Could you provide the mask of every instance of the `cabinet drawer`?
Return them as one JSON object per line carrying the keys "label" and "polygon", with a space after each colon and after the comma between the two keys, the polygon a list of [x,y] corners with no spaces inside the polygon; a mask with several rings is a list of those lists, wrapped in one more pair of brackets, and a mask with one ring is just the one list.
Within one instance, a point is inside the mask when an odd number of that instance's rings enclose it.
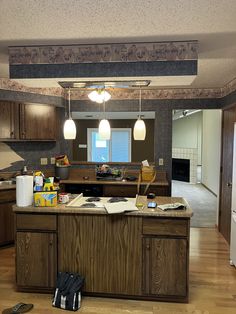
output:
{"label": "cabinet drawer", "polygon": [[55,215],[29,214],[17,214],[16,217],[16,226],[17,230],[21,229],[26,230],[26,229],[31,230],[43,230],[52,231],[57,229],[57,216]]}
{"label": "cabinet drawer", "polygon": [[143,234],[148,235],[161,235],[182,236],[187,236],[188,234],[188,221],[183,219],[169,219],[147,218],[143,218]]}
{"label": "cabinet drawer", "polygon": [[1,190],[0,193],[0,203],[13,202],[15,202],[16,198],[16,190],[14,189],[10,189],[12,190]]}

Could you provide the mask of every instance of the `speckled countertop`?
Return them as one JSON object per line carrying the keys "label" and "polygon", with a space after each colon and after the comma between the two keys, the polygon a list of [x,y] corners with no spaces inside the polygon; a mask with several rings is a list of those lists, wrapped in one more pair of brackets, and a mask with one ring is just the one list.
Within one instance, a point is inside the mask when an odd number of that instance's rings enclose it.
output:
{"label": "speckled countertop", "polygon": [[1,185],[0,186],[0,191],[8,190],[12,190],[16,189],[16,185],[14,184],[8,185],[10,184],[3,185],[5,184]]}
{"label": "speckled countertop", "polygon": [[[137,211],[129,212],[122,213],[122,215],[137,216],[154,216],[167,217],[186,218],[190,218],[193,214],[193,213],[187,202],[184,198],[178,197],[157,197],[153,200],[159,205],[160,205],[178,202],[186,205],[186,210],[173,210],[163,211],[157,207],[155,209],[147,208],[147,200],[146,196],[139,196],[137,202],[145,205]],[[54,207],[36,207],[32,206],[22,207],[13,206],[13,211],[17,212],[17,213],[21,212],[28,213],[57,213],[64,214],[68,213],[69,214],[108,214],[105,209],[101,208],[88,208],[68,207],[64,204],[59,204]],[[153,201],[152,199],[148,201]]]}

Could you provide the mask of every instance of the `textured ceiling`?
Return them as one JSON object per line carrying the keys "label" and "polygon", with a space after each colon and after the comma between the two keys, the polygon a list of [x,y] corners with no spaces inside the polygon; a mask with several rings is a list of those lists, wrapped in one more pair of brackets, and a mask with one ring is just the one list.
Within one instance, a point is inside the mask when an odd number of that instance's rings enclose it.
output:
{"label": "textured ceiling", "polygon": [[[199,48],[198,74],[189,87],[195,88],[216,87],[222,87],[236,77],[236,0],[123,0],[9,0],[0,0],[0,78],[8,78],[8,54],[7,47],[17,45],[62,44],[82,44],[132,42],[191,40],[199,40]],[[54,86],[52,81],[39,83],[35,82],[24,82],[25,85],[42,86]],[[178,86],[176,79],[167,80],[164,84],[157,79],[156,86],[167,85]]]}

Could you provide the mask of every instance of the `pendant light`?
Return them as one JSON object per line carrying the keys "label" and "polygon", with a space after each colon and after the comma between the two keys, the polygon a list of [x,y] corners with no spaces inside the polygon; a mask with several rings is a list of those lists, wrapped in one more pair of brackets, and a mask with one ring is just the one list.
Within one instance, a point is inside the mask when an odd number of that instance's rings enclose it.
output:
{"label": "pendant light", "polygon": [[68,119],[65,121],[63,131],[65,140],[66,139],[75,139],[76,137],[76,128],[75,123],[72,119],[70,109],[70,89],[69,87],[68,94]]}
{"label": "pendant light", "polygon": [[146,134],[146,127],[144,122],[141,118],[141,89],[140,87],[139,98],[139,115],[137,121],[136,121],[134,126],[133,133],[134,140],[145,140]]}
{"label": "pendant light", "polygon": [[99,132],[99,138],[103,140],[110,140],[111,132],[110,125],[109,121],[105,118],[105,99],[103,99],[103,103],[104,117],[100,122],[99,125],[99,129],[98,134]]}

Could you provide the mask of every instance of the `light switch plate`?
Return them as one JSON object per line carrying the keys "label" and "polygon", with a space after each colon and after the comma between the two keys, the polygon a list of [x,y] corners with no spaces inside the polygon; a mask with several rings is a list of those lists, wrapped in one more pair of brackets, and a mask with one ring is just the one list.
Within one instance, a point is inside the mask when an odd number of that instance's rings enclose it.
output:
{"label": "light switch plate", "polygon": [[164,164],[164,159],[163,158],[159,158],[159,166],[163,166]]}

